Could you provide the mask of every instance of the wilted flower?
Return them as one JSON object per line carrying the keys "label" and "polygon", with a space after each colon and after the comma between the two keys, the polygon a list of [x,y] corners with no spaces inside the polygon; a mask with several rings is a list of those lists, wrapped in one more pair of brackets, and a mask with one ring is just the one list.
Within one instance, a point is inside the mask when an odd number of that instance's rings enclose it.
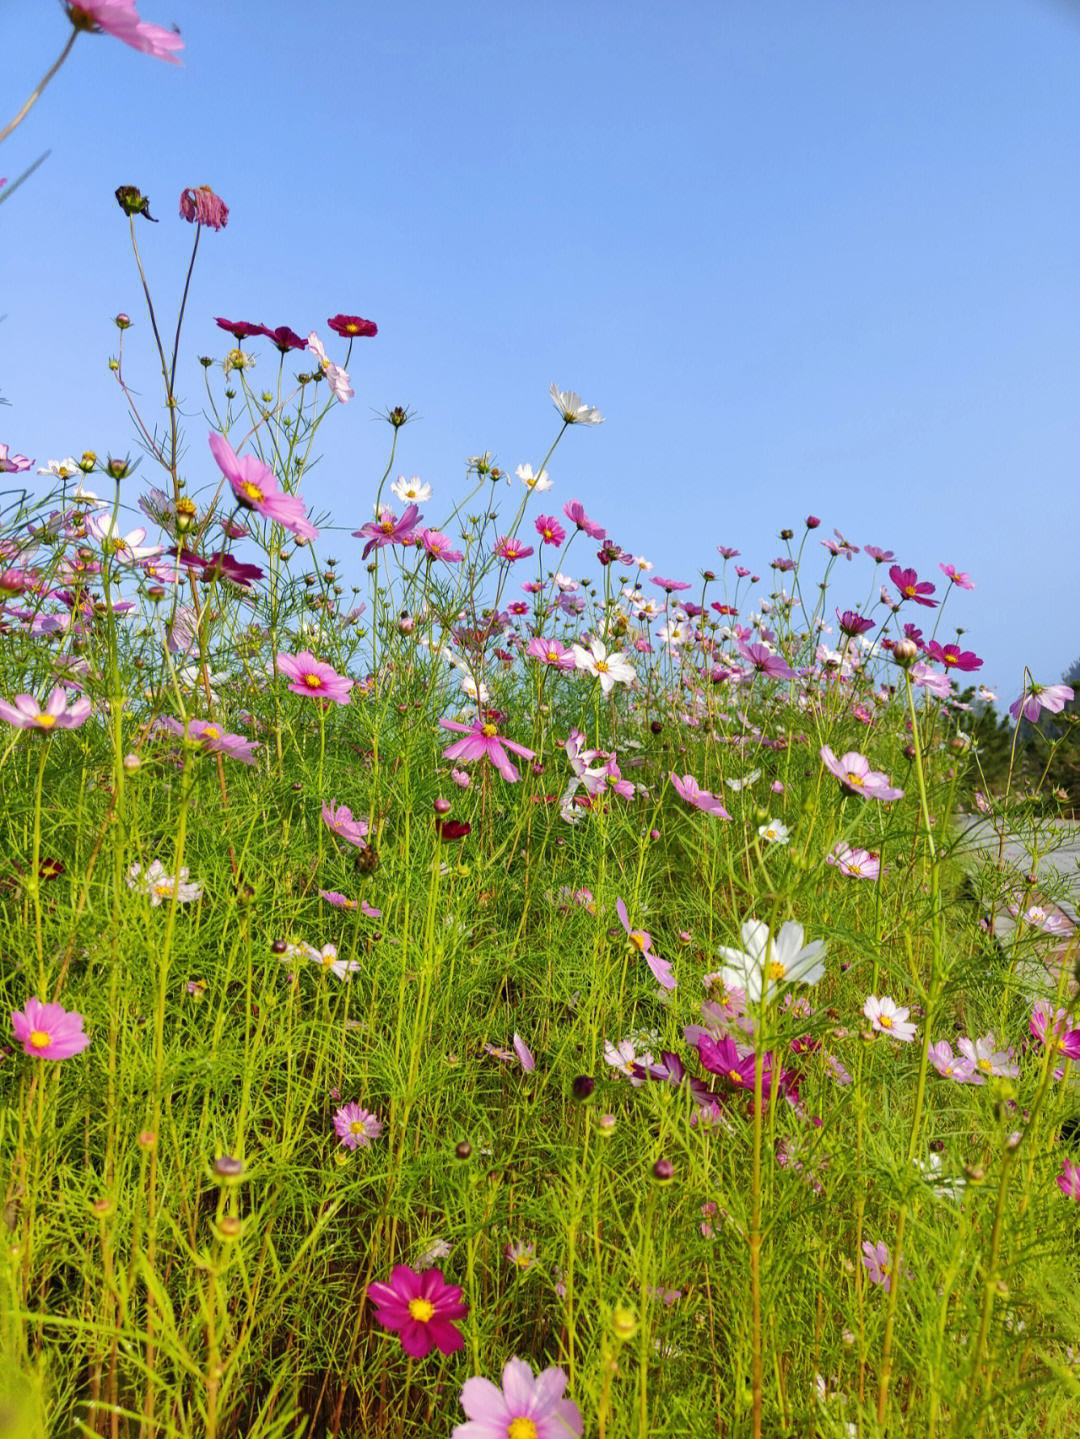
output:
{"label": "wilted flower", "polygon": [[210,187],[205,185],[195,188],[187,188],[181,194],[179,205],[179,214],[187,221],[219,231],[226,226],[230,209],[220,197],[213,192]]}

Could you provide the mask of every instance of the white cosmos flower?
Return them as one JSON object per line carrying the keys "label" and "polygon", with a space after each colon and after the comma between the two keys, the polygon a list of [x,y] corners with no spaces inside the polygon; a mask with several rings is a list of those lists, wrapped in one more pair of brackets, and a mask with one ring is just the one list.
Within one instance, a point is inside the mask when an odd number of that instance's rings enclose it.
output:
{"label": "white cosmos flower", "polygon": [[633,564],[640,570],[647,572],[651,571],[654,567],[652,562],[643,557],[639,556],[633,558]]}
{"label": "white cosmos flower", "polygon": [[600,680],[602,692],[605,696],[610,693],[615,683],[632,684],[636,677],[635,672],[622,653],[609,654],[603,642],[595,638],[588,649],[576,643],[572,646],[577,669],[586,671]]}
{"label": "white cosmos flower", "polygon": [[402,474],[391,486],[392,491],[403,504],[414,503],[421,504],[431,500],[433,492],[431,485],[420,481],[419,477],[415,476],[408,480]]}
{"label": "white cosmos flower", "polygon": [[329,359],[317,333],[313,331],[308,336],[307,350],[315,356],[331,391],[341,403],[345,403],[354,396],[347,372]]}
{"label": "white cosmos flower", "polygon": [[568,424],[579,424],[596,425],[603,422],[604,418],[595,408],[585,406],[576,392],[561,392],[553,381],[549,388],[549,393],[557,409]]}
{"label": "white cosmos flower", "polygon": [[725,778],[725,785],[731,789],[737,792],[750,785],[760,778],[761,773],[760,769],[751,772],[741,779],[731,778]]}
{"label": "white cosmos flower", "polygon": [[45,467],[38,467],[37,475],[45,475],[64,480],[71,478],[80,473],[80,467],[74,458],[69,456],[61,460],[50,460]]}
{"label": "white cosmos flower", "polygon": [[516,467],[515,473],[520,480],[531,490],[537,493],[545,492],[551,489],[553,484],[546,470],[542,469],[539,475],[534,475],[531,464],[524,464]]}
{"label": "white cosmos flower", "polygon": [[486,685],[483,681],[477,682],[471,674],[463,673],[460,683],[460,688],[471,698],[481,704],[487,704],[490,699],[490,694]]}
{"label": "white cosmos flower", "polygon": [[570,593],[577,591],[579,587],[578,582],[558,571],[554,578],[554,584],[559,588],[561,592]]}
{"label": "white cosmos flower", "polygon": [[146,528],[139,527],[124,535],[119,534],[119,528],[111,515],[99,513],[91,516],[87,523],[88,532],[99,542],[104,550],[113,554],[119,564],[132,565],[142,560],[159,556],[164,551],[162,546],[145,546]]}
{"label": "white cosmos flower", "polygon": [[803,926],[795,921],[786,921],[773,939],[766,923],[749,918],[741,927],[744,952],[719,945],[717,953],[726,962],[720,974],[721,982],[729,989],[743,989],[748,999],[755,1003],[760,1002],[764,985],[767,999],[771,1000],[780,985],[798,983],[811,985],[819,982],[824,973],[825,942],[818,939],[805,946]]}
{"label": "white cosmos flower", "polygon": [[786,844],[789,839],[789,828],[777,819],[771,819],[765,824],[760,826],[758,830],[759,837],[771,843]]}

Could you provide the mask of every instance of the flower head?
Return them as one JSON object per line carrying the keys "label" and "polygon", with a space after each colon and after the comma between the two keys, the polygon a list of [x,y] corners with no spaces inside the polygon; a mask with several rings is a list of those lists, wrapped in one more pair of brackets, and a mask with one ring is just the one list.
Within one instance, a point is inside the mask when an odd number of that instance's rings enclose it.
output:
{"label": "flower head", "polygon": [[538,475],[534,475],[531,464],[524,464],[516,467],[515,474],[527,488],[537,493],[545,492],[551,489],[553,483],[549,477],[546,470],[542,470]]}
{"label": "flower head", "polygon": [[18,729],[32,729],[46,733],[56,729],[71,729],[81,726],[91,714],[92,701],[86,696],[79,697],[68,706],[66,690],[61,686],[56,686],[51,693],[43,710],[35,697],[25,694],[17,694],[13,704],[0,699],[0,718]]}
{"label": "flower head", "polygon": [[189,868],[183,866],[176,876],[169,876],[160,860],[154,860],[145,871],[140,863],[134,863],[130,866],[127,877],[127,885],[133,890],[147,895],[154,907],[160,906],[165,900],[175,900],[179,903],[195,902],[202,897],[202,887],[196,882],[189,882]]}
{"label": "flower head", "polygon": [[885,1034],[894,1039],[904,1042],[913,1042],[916,1035],[916,1026],[908,1021],[909,1008],[899,1006],[888,996],[877,997],[871,994],[864,1004],[863,1013],[870,1022],[873,1030]]}
{"label": "flower head", "polygon": [[549,393],[557,409],[567,424],[579,424],[596,425],[603,422],[604,417],[595,409],[584,405],[576,392],[561,392],[553,381],[549,388]]}
{"label": "flower head", "polygon": [[377,520],[368,522],[352,535],[357,538],[364,538],[368,541],[362,552],[362,558],[366,559],[371,550],[390,544],[407,544],[412,542],[414,531],[423,518],[415,504],[409,504],[399,520],[390,509],[383,509]]}
{"label": "flower head", "polygon": [[534,526],[543,544],[559,546],[563,543],[567,533],[555,517],[541,515],[535,519]]}
{"label": "flower head", "polygon": [[468,1314],[468,1306],[461,1302],[461,1287],[446,1283],[441,1270],[434,1268],[417,1273],[408,1266],[398,1265],[393,1270],[389,1281],[368,1284],[367,1296],[376,1307],[375,1319],[383,1327],[401,1334],[402,1347],[411,1358],[425,1358],[435,1346],[446,1356],[463,1348],[464,1338],[452,1321],[462,1319]]}
{"label": "flower head", "polygon": [[726,986],[742,990],[750,1001],[758,1004],[764,995],[770,1001],[781,984],[817,984],[824,974],[825,943],[819,939],[805,945],[803,926],[795,921],[784,922],[774,939],[765,923],[751,917],[740,926],[744,951],[719,945],[717,953],[726,963],[719,976]]}
{"label": "flower head", "polygon": [[938,602],[928,597],[935,592],[935,586],[927,581],[920,582],[915,569],[904,569],[897,565],[892,565],[889,572],[890,578],[899,592],[901,600],[910,600],[925,607],[936,607]]}
{"label": "flower head", "polygon": [[903,797],[903,791],[889,785],[888,778],[884,773],[872,770],[866,757],[856,752],[847,752],[838,760],[830,746],[821,747],[820,756],[827,769],[839,780],[844,789],[865,799],[876,799],[883,802],[895,801]]}
{"label": "flower head", "polygon": [[680,778],[673,772],[668,776],[675,791],[683,801],[711,816],[728,820],[732,818],[723,806],[721,801],[711,793],[700,788],[695,778],[689,774]]}
{"label": "flower head", "polygon": [[589,519],[580,501],[572,500],[564,505],[563,513],[578,529],[583,531],[591,538],[599,542],[605,540],[607,536],[606,530]]}
{"label": "flower head", "polygon": [[487,758],[506,782],[514,783],[521,777],[506,752],[506,748],[528,761],[536,757],[534,752],[519,744],[499,735],[497,725],[489,720],[479,720],[471,727],[442,717],[439,721],[441,727],[463,734],[466,738],[455,742],[443,751],[443,758],[455,761],[460,760],[465,762]]}
{"label": "flower head", "polygon": [[257,742],[253,742],[241,735],[229,733],[212,721],[189,718],[186,724],[170,716],[165,716],[164,726],[173,734],[190,740],[204,750],[225,755],[250,765],[257,761],[253,752]]}
{"label": "flower head", "polygon": [[617,898],[616,905],[617,914],[632,948],[636,950],[646,962],[660,986],[668,990],[676,989],[676,981],[671,972],[670,962],[664,960],[651,951],[651,937],[647,931],[631,929],[625,904],[621,898]]}
{"label": "flower head", "polygon": [[203,186],[185,189],[181,194],[179,204],[179,213],[186,221],[218,231],[225,228],[228,220],[229,208],[221,198],[213,192],[209,186]]}
{"label": "flower head", "polygon": [[68,0],[66,7],[69,20],[77,30],[107,34],[141,52],[174,64],[181,64],[174,53],[184,46],[178,33],[141,20],[136,9],[135,0]]}
{"label": "flower head", "polygon": [[369,832],[369,825],[367,821],[359,818],[354,821],[350,807],[342,805],[337,807],[336,802],[329,804],[324,800],[321,809],[322,819],[332,833],[349,844],[361,848],[366,848],[365,837]]}
{"label": "flower head", "polygon": [[331,391],[341,403],[345,403],[354,396],[347,372],[329,359],[322,344],[318,338],[317,333],[313,331],[308,338],[307,349],[317,358],[320,370],[326,379]]}
{"label": "flower head", "polygon": [[830,854],[826,855],[826,863],[835,866],[843,875],[860,879],[876,880],[881,872],[880,855],[860,848],[853,848],[841,840]]}
{"label": "flower head", "polygon": [[339,674],[329,665],[320,661],[309,651],[303,651],[295,655],[280,652],[276,657],[277,669],[290,680],[288,687],[292,692],[308,697],[347,704],[354,681],[350,678]]}
{"label": "flower head", "polygon": [[83,1015],[73,1012],[67,1012],[59,1003],[43,1003],[34,996],[26,1001],[24,1010],[12,1012],[11,1019],[16,1040],[21,1043],[26,1054],[39,1059],[62,1060],[82,1052],[90,1042],[90,1037],[83,1032]]}
{"label": "flower head", "polygon": [[306,519],[303,499],[299,495],[287,495],[279,489],[274,475],[270,468],[251,453],[238,458],[225,436],[211,431],[208,440],[214,458],[233,491],[239,505],[279,524],[300,539],[315,539],[320,531]]}
{"label": "flower head", "polygon": [[334,1127],[342,1146],[352,1150],[370,1145],[371,1141],[380,1137],[384,1127],[382,1120],[355,1102],[349,1102],[336,1111],[334,1118]]}
{"label": "flower head", "polygon": [[327,324],[330,329],[342,337],[350,340],[359,337],[374,337],[378,332],[376,323],[358,316],[342,314],[340,313],[327,320]]}
{"label": "flower head", "polygon": [[1056,1182],[1064,1197],[1080,1202],[1080,1164],[1065,1160],[1063,1172],[1057,1178]]}
{"label": "flower head", "polygon": [[551,1367],[534,1376],[531,1366],[523,1360],[511,1358],[503,1368],[501,1389],[484,1377],[470,1377],[463,1386],[460,1401],[468,1422],[454,1426],[451,1439],[562,1439],[583,1434],[583,1419],[577,1404],[563,1397],[568,1378],[561,1368]]}
{"label": "flower head", "polygon": [[1021,716],[1033,724],[1038,722],[1040,711],[1044,709],[1051,713],[1059,713],[1067,703],[1073,702],[1074,694],[1072,687],[1064,684],[1044,686],[1032,682],[1013,703],[1008,710],[1015,720],[1019,721]]}
{"label": "flower head", "polygon": [[595,638],[587,648],[578,644],[572,645],[576,667],[599,679],[603,694],[608,695],[616,683],[633,684],[637,678],[635,672],[623,653],[609,653],[603,642]]}

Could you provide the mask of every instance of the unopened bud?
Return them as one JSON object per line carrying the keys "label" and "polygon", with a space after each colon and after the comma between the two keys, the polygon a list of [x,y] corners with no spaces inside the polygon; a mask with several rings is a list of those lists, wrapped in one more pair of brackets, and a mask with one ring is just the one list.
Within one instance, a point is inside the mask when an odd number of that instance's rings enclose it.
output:
{"label": "unopened bud", "polygon": [[638,1328],[638,1321],[636,1313],[630,1306],[618,1305],[613,1309],[611,1317],[611,1327],[617,1339],[621,1342],[627,1342],[633,1338]]}
{"label": "unopened bud", "polygon": [[665,1183],[671,1180],[674,1174],[674,1166],[671,1160],[664,1158],[660,1158],[654,1164],[652,1168],[652,1172],[655,1179],[661,1183]]}
{"label": "unopened bud", "polygon": [[906,668],[915,662],[919,652],[917,644],[909,638],[905,638],[896,642],[892,649],[893,657],[898,664]]}
{"label": "unopened bud", "polygon": [[470,1142],[466,1140],[461,1140],[455,1147],[455,1155],[460,1160],[465,1161],[471,1158],[472,1152],[472,1147]]}

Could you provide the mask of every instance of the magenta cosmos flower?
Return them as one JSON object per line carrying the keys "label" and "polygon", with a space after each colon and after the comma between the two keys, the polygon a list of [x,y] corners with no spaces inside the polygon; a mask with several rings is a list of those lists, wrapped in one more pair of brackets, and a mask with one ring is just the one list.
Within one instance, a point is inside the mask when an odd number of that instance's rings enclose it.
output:
{"label": "magenta cosmos flower", "polygon": [[352,679],[338,674],[331,666],[320,661],[308,650],[295,655],[280,652],[276,657],[277,668],[291,681],[288,686],[291,691],[307,697],[327,700],[342,704],[348,703],[350,689],[354,683]]}
{"label": "magenta cosmos flower", "polygon": [[927,646],[927,654],[931,660],[948,668],[955,668],[966,673],[974,671],[983,666],[983,660],[970,651],[963,651],[956,642],[949,642],[944,645],[932,640]]}
{"label": "magenta cosmos flower", "polygon": [[560,546],[566,538],[566,532],[559,522],[555,517],[541,515],[535,519],[534,524],[536,531],[540,537],[543,544]]}
{"label": "magenta cosmos flower", "polygon": [[577,1405],[571,1400],[562,1398],[568,1379],[560,1367],[551,1367],[534,1376],[530,1364],[515,1357],[506,1362],[502,1374],[502,1389],[480,1375],[467,1379],[459,1399],[468,1421],[454,1426],[451,1439],[565,1439],[569,1436],[582,1436],[583,1420]]}
{"label": "magenta cosmos flower", "polygon": [[892,565],[889,572],[891,581],[898,589],[901,600],[910,600],[925,607],[936,607],[938,602],[928,597],[935,592],[935,586],[927,581],[920,582],[915,569],[905,569],[897,565]]}
{"label": "magenta cosmos flower", "polygon": [[226,438],[213,430],[209,435],[208,441],[214,457],[240,505],[278,524],[299,538],[308,540],[316,538],[320,531],[306,519],[303,499],[299,496],[286,494],[279,490],[274,474],[257,456],[250,454],[238,457]]}
{"label": "magenta cosmos flower", "polygon": [[1022,714],[1031,723],[1037,723],[1041,708],[1051,713],[1058,713],[1075,697],[1072,687],[1064,684],[1044,686],[1032,682],[1010,707],[1009,712],[1018,722]]}
{"label": "magenta cosmos flower", "polygon": [[187,221],[219,231],[225,227],[228,220],[229,208],[225,203],[209,186],[187,187],[181,194],[179,204],[179,215]]}
{"label": "magenta cosmos flower", "polygon": [[1035,1005],[1029,1025],[1030,1032],[1044,1047],[1059,1051],[1063,1057],[1074,1060],[1080,1060],[1080,1029],[1069,1029],[1066,1010],[1060,1008],[1052,1015],[1042,1003]]}
{"label": "magenta cosmos flower", "polygon": [[257,744],[241,735],[229,733],[210,721],[189,718],[186,726],[179,720],[168,716],[163,718],[165,727],[173,734],[179,737],[186,737],[206,751],[222,754],[250,765],[257,761],[253,751]]}
{"label": "magenta cosmos flower", "polygon": [[770,678],[781,679],[796,679],[796,674],[788,665],[781,655],[772,652],[765,644],[760,643],[746,644],[741,640],[737,642],[739,652],[757,673],[761,673]]}
{"label": "magenta cosmos flower", "polygon": [[359,337],[374,337],[378,332],[376,323],[358,316],[342,314],[340,313],[327,320],[328,328],[343,337],[350,340]]}
{"label": "magenta cosmos flower", "polygon": [[867,632],[875,627],[874,622],[850,610],[840,611],[837,607],[836,611],[839,627],[843,633],[851,637],[856,637]]}
{"label": "magenta cosmos flower", "polygon": [[66,690],[58,685],[52,691],[43,710],[35,697],[25,694],[17,695],[13,704],[0,699],[0,717],[12,726],[22,729],[33,729],[46,733],[54,729],[71,729],[81,726],[91,714],[92,702],[86,695],[77,699],[68,707]]}
{"label": "magenta cosmos flower", "polygon": [[336,802],[329,804],[323,800],[321,808],[322,819],[332,833],[347,843],[360,848],[365,848],[365,837],[369,832],[369,823],[361,818],[354,820],[349,806],[337,806]]}
{"label": "magenta cosmos flower", "polygon": [[381,511],[378,520],[366,523],[358,531],[352,532],[354,538],[367,538],[367,543],[362,552],[362,559],[366,559],[372,549],[381,548],[389,544],[401,544],[412,540],[415,529],[423,518],[415,504],[410,504],[399,520],[388,508]]}
{"label": "magenta cosmos flower", "polygon": [[183,48],[183,43],[178,33],[141,20],[137,12],[134,0],[70,0],[66,6],[68,17],[77,31],[108,34],[142,53],[176,64],[181,64],[174,52]]}
{"label": "magenta cosmos flower", "polygon": [[16,1040],[21,1043],[26,1054],[41,1059],[60,1060],[72,1057],[86,1048],[91,1039],[83,1031],[83,1016],[66,1010],[58,1003],[43,1003],[33,996],[26,1001],[25,1010],[13,1012],[11,1018]]}
{"label": "magenta cosmos flower", "polygon": [[975,585],[970,579],[970,575],[965,572],[958,572],[954,566],[939,563],[939,568],[950,580],[956,586],[969,591],[974,589]]}
{"label": "magenta cosmos flower", "polygon": [[535,637],[529,643],[525,651],[526,656],[540,660],[543,664],[566,671],[576,670],[576,658],[573,650],[558,640]]}
{"label": "magenta cosmos flower", "polygon": [[827,769],[837,778],[845,789],[865,799],[876,799],[883,802],[898,800],[903,797],[904,791],[889,785],[888,778],[884,773],[871,770],[867,758],[856,752],[847,752],[839,760],[829,746],[822,746],[820,756]]}
{"label": "magenta cosmos flower", "polygon": [[563,514],[578,528],[598,542],[607,539],[606,530],[589,519],[580,501],[576,500],[571,500],[564,505]]}
{"label": "magenta cosmos flower", "polygon": [[534,552],[534,547],[526,545],[522,540],[516,538],[500,537],[495,547],[494,553],[509,562],[513,562],[531,556]]}
{"label": "magenta cosmos flower", "polygon": [[1056,1181],[1059,1188],[1065,1197],[1073,1200],[1080,1201],[1080,1165],[1066,1160],[1063,1171]]}
{"label": "magenta cosmos flower", "polygon": [[499,736],[497,726],[492,722],[479,720],[471,727],[442,717],[438,723],[443,728],[464,734],[467,738],[455,742],[443,751],[442,758],[450,760],[468,762],[486,757],[507,782],[516,782],[521,777],[506,752],[506,747],[523,759],[531,760],[535,757],[534,752],[519,744]]}
{"label": "magenta cosmos flower", "polygon": [[358,1147],[368,1147],[372,1141],[380,1136],[384,1128],[383,1121],[354,1102],[349,1102],[336,1111],[334,1118],[334,1127],[343,1147],[354,1150]]}
{"label": "magenta cosmos flower", "polygon": [[664,989],[673,990],[677,983],[671,972],[671,964],[652,952],[651,937],[647,931],[632,929],[629,923],[627,909],[622,898],[617,898],[616,911],[632,947],[639,953],[646,962],[657,981]]}
{"label": "magenta cosmos flower", "polygon": [[686,775],[680,778],[672,771],[669,778],[679,797],[687,803],[709,815],[727,820],[732,818],[723,806],[720,800],[711,793],[700,788],[694,776]]}
{"label": "magenta cosmos flower", "polygon": [[375,1320],[385,1328],[400,1332],[403,1350],[412,1358],[425,1358],[435,1346],[446,1356],[463,1348],[464,1339],[452,1321],[465,1318],[469,1307],[461,1302],[462,1291],[459,1286],[447,1284],[441,1270],[433,1268],[418,1274],[408,1266],[398,1265],[393,1269],[390,1281],[369,1283],[366,1295],[376,1307]]}

